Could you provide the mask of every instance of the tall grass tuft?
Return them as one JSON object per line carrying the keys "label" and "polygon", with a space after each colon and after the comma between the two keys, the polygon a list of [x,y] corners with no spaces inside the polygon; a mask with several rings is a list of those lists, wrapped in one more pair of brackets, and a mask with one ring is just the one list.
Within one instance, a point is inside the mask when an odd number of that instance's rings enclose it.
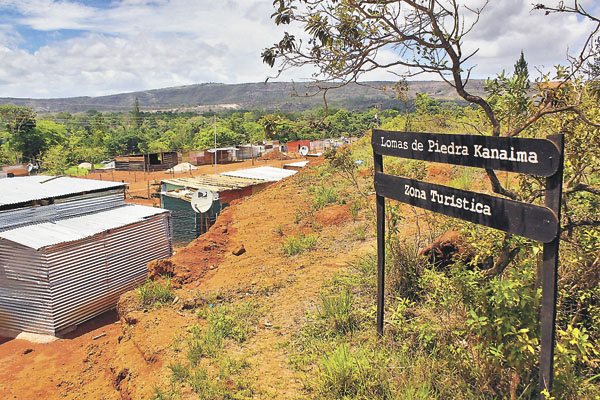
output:
{"label": "tall grass tuft", "polygon": [[392,397],[389,378],[385,370],[385,365],[379,365],[382,360],[375,359],[367,351],[361,350],[352,353],[347,344],[343,343],[332,352],[324,357],[321,362],[320,370],[316,379],[316,390],[321,398],[338,399],[387,399]]}
{"label": "tall grass tuft", "polygon": [[148,278],[145,284],[137,288],[138,297],[144,305],[160,305],[168,303],[174,299],[174,294],[171,288],[171,282],[170,278],[165,278],[163,283],[159,281],[152,281]]}
{"label": "tall grass tuft", "polygon": [[182,382],[189,378],[190,373],[189,371],[189,367],[186,365],[181,364],[180,362],[176,362],[176,363],[171,364],[167,367],[171,370],[173,380],[178,382]]}
{"label": "tall grass tuft", "polygon": [[314,248],[317,242],[317,237],[314,235],[307,235],[300,233],[295,236],[288,236],[282,245],[281,250],[283,254],[287,256],[291,256],[303,253],[306,251],[309,251]]}
{"label": "tall grass tuft", "polygon": [[338,194],[336,190],[333,186],[318,186],[315,190],[315,198],[313,204],[314,209],[319,210],[323,208],[327,205],[332,203],[336,203],[338,200]]}
{"label": "tall grass tuft", "polygon": [[348,290],[344,290],[337,295],[322,295],[322,308],[320,312],[321,318],[325,319],[335,331],[345,334],[353,331],[358,326],[358,321],[353,309],[354,301],[352,293]]}

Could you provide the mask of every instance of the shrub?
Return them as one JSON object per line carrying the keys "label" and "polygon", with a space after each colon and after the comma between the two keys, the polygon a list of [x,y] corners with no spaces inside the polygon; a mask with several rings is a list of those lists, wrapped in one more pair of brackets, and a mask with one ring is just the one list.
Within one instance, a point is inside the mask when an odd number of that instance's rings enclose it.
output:
{"label": "shrub", "polygon": [[416,244],[406,241],[401,241],[396,238],[393,238],[388,241],[389,251],[389,257],[386,270],[388,290],[391,294],[406,298],[413,300],[417,299],[421,293],[420,284],[420,280],[424,270],[427,265],[427,260],[423,257],[419,255],[419,250]]}

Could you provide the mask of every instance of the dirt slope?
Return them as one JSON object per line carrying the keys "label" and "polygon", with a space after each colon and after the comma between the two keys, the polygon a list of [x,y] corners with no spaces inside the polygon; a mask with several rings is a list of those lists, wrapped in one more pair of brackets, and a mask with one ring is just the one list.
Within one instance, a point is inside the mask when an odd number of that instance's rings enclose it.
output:
{"label": "dirt slope", "polygon": [[[373,250],[375,240],[370,226],[364,241],[354,233],[356,224],[365,222],[351,220],[348,205],[331,205],[317,212],[308,220],[301,219],[295,223],[299,208],[304,209],[312,200],[306,188],[315,169],[309,169],[283,181],[248,199],[235,203],[224,211],[211,231],[185,248],[178,250],[171,260],[175,266],[176,302],[158,309],[141,307],[134,291],[124,295],[119,308],[120,320],[102,326],[86,325],[67,339],[48,344],[36,344],[12,339],[0,345],[0,399],[152,399],[156,387],[165,387],[171,374],[168,365],[182,355],[175,344],[186,333],[186,328],[199,322],[192,306],[203,303],[216,294],[225,301],[252,300],[262,305],[265,311],[256,327],[257,333],[248,342],[234,350],[248,359],[255,398],[303,398],[301,375],[289,367],[287,355],[281,345],[298,329],[307,311],[313,311],[322,284],[359,255]],[[286,237],[302,231],[315,233],[319,236],[315,250],[292,257],[282,255],[281,246]],[[243,246],[246,252],[236,257],[232,252]]]}

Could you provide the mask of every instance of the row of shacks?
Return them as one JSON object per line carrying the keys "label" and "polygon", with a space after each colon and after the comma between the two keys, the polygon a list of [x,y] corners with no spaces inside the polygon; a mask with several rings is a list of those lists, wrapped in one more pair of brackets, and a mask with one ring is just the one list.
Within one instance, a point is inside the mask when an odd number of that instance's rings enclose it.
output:
{"label": "row of shacks", "polygon": [[[358,138],[333,138],[318,140],[301,140],[284,143],[277,141],[268,141],[261,145],[252,144],[203,150],[173,151],[116,156],[112,162],[103,169],[109,169],[113,168],[118,171],[139,171],[150,172],[167,170],[182,162],[189,163],[196,166],[216,164],[225,164],[259,157],[274,150],[286,153],[298,153],[303,146],[307,147],[311,153],[317,155],[331,148],[336,148],[353,141]],[[0,178],[28,175],[27,165],[3,166],[0,172]]]}
{"label": "row of shacks", "polygon": [[255,158],[275,150],[286,153],[298,153],[303,146],[307,147],[311,153],[319,154],[329,149],[339,147],[356,139],[334,138],[318,140],[301,140],[284,143],[277,141],[269,141],[259,145],[255,144],[240,145],[233,147],[224,147],[201,150],[190,150],[179,152],[175,151],[128,155],[115,157],[115,170],[142,171],[150,172],[167,170],[180,163],[189,163],[196,166],[202,165],[223,164]]}
{"label": "row of shacks", "polygon": [[[271,184],[296,173],[298,168],[279,168],[265,166],[216,174],[209,174],[192,177],[168,179],[161,182],[161,207],[171,211],[173,220],[173,239],[179,245],[186,244],[207,231],[214,223],[219,213],[234,200],[250,196],[262,190]],[[201,189],[205,189],[214,193],[213,202],[209,210],[203,213],[196,213],[191,206],[191,198],[193,193]]]}
{"label": "row of shacks", "polygon": [[11,337],[21,331],[56,335],[114,307],[120,295],[145,281],[147,274],[146,266],[149,261],[169,257],[172,253],[172,223],[169,211],[157,208],[126,204],[124,200],[125,184],[120,183],[63,177],[29,176],[0,180],[0,333]]}

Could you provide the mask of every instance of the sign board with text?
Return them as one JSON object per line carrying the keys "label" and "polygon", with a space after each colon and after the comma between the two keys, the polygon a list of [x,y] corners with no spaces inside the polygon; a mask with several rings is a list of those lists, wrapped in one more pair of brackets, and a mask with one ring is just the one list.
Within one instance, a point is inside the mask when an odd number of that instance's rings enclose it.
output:
{"label": "sign board with text", "polygon": [[558,231],[558,219],[555,213],[549,208],[484,194],[466,191],[405,178],[379,173],[375,174],[375,189],[378,194],[401,202],[456,218],[526,237],[543,242],[550,242],[555,238]]}
{"label": "sign board with text", "polygon": [[438,134],[373,130],[372,145],[375,153],[384,155],[435,162],[483,168],[543,176],[552,176],[557,172],[561,157],[561,153],[556,144],[549,140],[545,139],[512,138],[454,134]]}
{"label": "sign board with text", "polygon": [[[383,335],[385,271],[385,197],[414,206],[543,242],[542,294],[540,368],[540,392],[552,389],[559,237],[560,229],[560,206],[562,191],[563,157],[564,140],[561,134],[543,139],[495,137],[473,135],[403,132],[376,130],[372,131],[372,145],[374,156],[374,185],[376,193],[377,211],[378,284],[377,297],[377,332]],[[383,155],[396,157],[541,176],[546,177],[545,206],[534,205],[496,196],[468,191],[383,173]]]}

